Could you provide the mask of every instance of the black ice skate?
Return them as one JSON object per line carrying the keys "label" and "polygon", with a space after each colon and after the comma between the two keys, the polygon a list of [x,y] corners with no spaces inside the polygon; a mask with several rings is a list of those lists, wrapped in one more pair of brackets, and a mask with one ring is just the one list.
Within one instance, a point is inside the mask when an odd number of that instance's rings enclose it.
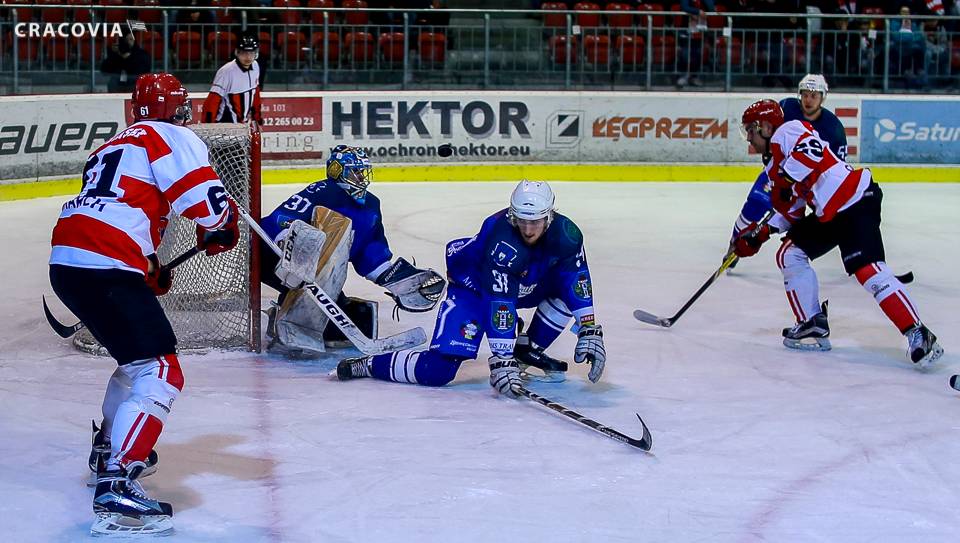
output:
{"label": "black ice skate", "polygon": [[[91,421],[92,427],[92,448],[88,460],[88,465],[91,472],[91,475],[87,483],[88,487],[96,486],[98,474],[104,471],[107,462],[111,454],[111,443],[108,435],[101,431],[95,421]],[[155,450],[151,450],[145,463],[145,467],[139,475],[140,478],[151,475],[157,471],[158,455]]]}
{"label": "black ice skate", "polygon": [[908,356],[918,369],[926,369],[942,356],[943,352],[943,348],[938,344],[936,336],[925,326],[921,324],[908,330],[905,335],[908,340]]}
{"label": "black ice skate", "polygon": [[146,466],[141,462],[134,462],[128,469],[106,470],[99,475],[93,505],[96,520],[91,527],[91,533],[95,535],[166,535],[173,530],[172,518],[173,510],[169,503],[157,501],[148,497],[136,479]]}
{"label": "black ice skate", "polygon": [[827,301],[821,304],[821,311],[806,321],[798,323],[791,328],[784,328],[782,334],[784,338],[782,343],[789,348],[803,350],[827,351],[831,349],[829,338],[830,334],[827,317]]}
{"label": "black ice skate", "polygon": [[347,358],[339,362],[337,369],[337,376],[340,381],[344,381],[359,378],[371,377],[371,366],[372,357],[365,357]]}
{"label": "black ice skate", "polygon": [[[565,375],[568,368],[567,363],[553,358],[545,354],[544,349],[530,342],[529,338],[526,334],[518,336],[514,351],[514,357],[520,365],[522,378],[529,381],[551,382],[556,383],[565,381]],[[532,373],[529,370],[531,366],[541,371]]]}

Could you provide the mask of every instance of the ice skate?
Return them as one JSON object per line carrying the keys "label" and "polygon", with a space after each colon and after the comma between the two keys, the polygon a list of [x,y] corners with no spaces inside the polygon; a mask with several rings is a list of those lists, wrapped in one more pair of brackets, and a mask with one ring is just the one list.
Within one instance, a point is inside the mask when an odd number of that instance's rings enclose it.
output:
{"label": "ice skate", "polygon": [[99,536],[162,535],[169,534],[173,529],[172,519],[173,511],[171,504],[149,498],[136,480],[146,466],[141,462],[135,462],[127,469],[106,470],[100,473],[93,502],[93,510],[97,518],[91,527],[91,534]]}
{"label": "ice skate", "polygon": [[927,369],[941,357],[943,353],[943,349],[937,341],[937,337],[925,326],[921,324],[910,329],[905,334],[908,340],[908,356],[914,364],[917,369]]}
{"label": "ice skate", "polygon": [[[92,448],[88,460],[88,466],[91,472],[90,478],[87,483],[87,487],[93,487],[97,485],[97,478],[98,474],[104,472],[106,464],[109,459],[111,452],[111,444],[108,435],[102,432],[95,421],[91,421],[92,427]],[[144,467],[138,477],[141,478],[151,475],[157,471],[158,455],[155,450],[151,450]]]}
{"label": "ice skate", "polygon": [[371,377],[370,366],[371,357],[357,357],[355,358],[347,358],[339,362],[337,369],[337,376],[340,381],[344,381],[359,378]]}
{"label": "ice skate", "polygon": [[[568,367],[567,363],[553,358],[545,354],[544,349],[530,342],[529,338],[526,334],[522,334],[518,337],[514,350],[514,356],[520,366],[521,376],[524,380],[557,383],[565,381]],[[531,367],[536,369],[533,372],[529,371]]]}
{"label": "ice skate", "polygon": [[784,328],[782,333],[784,346],[792,349],[818,351],[827,351],[831,349],[829,338],[830,333],[827,318],[827,302],[823,302],[821,306],[821,312],[815,315],[806,321],[798,323],[790,328]]}

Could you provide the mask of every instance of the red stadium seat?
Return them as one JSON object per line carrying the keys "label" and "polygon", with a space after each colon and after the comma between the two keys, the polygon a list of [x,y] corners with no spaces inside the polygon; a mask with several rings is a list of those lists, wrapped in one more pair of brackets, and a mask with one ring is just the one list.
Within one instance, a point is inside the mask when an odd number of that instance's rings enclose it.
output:
{"label": "red stadium seat", "polygon": [[615,48],[622,64],[631,66],[644,64],[646,56],[645,41],[642,36],[621,35],[617,37],[615,44]]}
{"label": "red stadium seat", "polygon": [[[42,22],[56,24],[68,21],[67,20],[67,8],[59,7],[46,6],[40,9]],[[65,3],[61,0],[39,0],[38,3],[56,5]]]}
{"label": "red stadium seat", "polygon": [[233,32],[223,31],[212,31],[207,34],[207,51],[212,55],[218,66],[232,59],[235,47],[236,37]]}
{"label": "red stadium seat", "polygon": [[[327,58],[331,61],[338,61],[340,54],[340,35],[334,32],[329,32],[325,34],[322,32],[317,32],[312,35],[311,42],[316,60],[323,62],[324,35],[326,36]],[[372,36],[371,38],[371,48],[372,46]]]}
{"label": "red stadium seat", "polygon": [[655,64],[667,67],[675,65],[677,50],[675,36],[671,35],[654,34],[652,42],[653,56],[653,60]]}
{"label": "red stadium seat", "polygon": [[224,25],[229,25],[234,23],[234,16],[232,12],[227,9],[231,6],[230,0],[211,0],[209,3],[210,7],[219,8],[215,10],[214,19],[217,24]]}
{"label": "red stadium seat", "polygon": [[92,21],[91,15],[91,11],[88,6],[92,5],[90,0],[67,0],[66,4],[75,6],[73,9],[72,21],[79,23],[87,23]]}
{"label": "red stadium seat", "polygon": [[[722,28],[726,26],[726,16],[720,15],[712,15],[707,17],[707,23],[709,28],[714,29],[718,29]],[[728,11],[727,8],[721,5],[715,5],[715,11],[719,13],[724,13]]]}
{"label": "red stadium seat", "polygon": [[[362,11],[349,11],[344,14],[345,23],[348,25],[362,26],[368,24],[369,20],[368,12]],[[366,1],[362,0],[344,0],[342,4],[342,8],[367,8],[368,5]]]}
{"label": "red stadium seat", "polygon": [[783,67],[788,69],[791,68],[796,69],[805,67],[806,61],[806,47],[805,38],[801,37],[786,37],[783,42],[785,55],[789,65]]}
{"label": "red stadium seat", "polygon": [[543,21],[544,27],[551,28],[566,28],[566,15],[561,13],[550,13],[551,11],[564,10],[568,9],[566,4],[562,2],[546,2],[541,5],[541,10],[544,10]]}
{"label": "red stadium seat", "polygon": [[[310,10],[312,24],[317,25],[322,25],[324,22],[324,13],[323,8],[331,8],[335,7],[333,0],[309,0],[307,6],[314,9]],[[334,12],[327,12],[329,15],[327,20],[329,25],[330,24],[334,23]]]}
{"label": "red stadium seat", "polygon": [[[279,12],[278,21],[280,24],[287,25],[299,25],[302,11],[285,9]],[[282,8],[300,7],[300,3],[299,0],[274,0],[272,6]]]}
{"label": "red stadium seat", "polygon": [[376,41],[373,35],[367,32],[357,31],[355,32],[348,32],[344,37],[344,44],[352,63],[365,63],[374,61],[376,57]]}
{"label": "red stadium seat", "polygon": [[[94,61],[98,61],[105,56],[105,41],[101,38],[93,38],[89,36],[85,36],[78,39],[77,44],[78,57],[81,64],[88,65]],[[91,45],[94,47],[91,53]]]}
{"label": "red stadium seat", "polygon": [[382,34],[379,39],[379,47],[385,61],[392,63],[399,63],[403,61],[405,53],[403,44],[404,36],[403,32],[391,32]]}
{"label": "red stadium seat", "polygon": [[[664,11],[663,5],[658,3],[645,3],[637,6],[637,11]],[[655,28],[662,28],[665,24],[665,16],[661,15],[654,15],[652,18],[652,26]],[[647,26],[647,16],[641,15],[640,19],[641,23],[641,26]]]}
{"label": "red stadium seat", "polygon": [[[743,42],[740,36],[735,35],[731,39],[731,66],[736,67],[740,67],[743,62]],[[727,38],[720,36],[717,41],[715,52],[719,66],[726,67],[726,54]]]}
{"label": "red stadium seat", "polygon": [[[18,22],[25,22],[32,21],[34,17],[33,9],[28,7],[9,7],[9,17],[12,22],[13,13],[16,13]],[[1,4],[13,5],[34,3],[28,0],[6,0]]]}
{"label": "red stadium seat", "polygon": [[134,34],[137,42],[148,54],[155,61],[161,61],[164,57],[164,49],[163,38],[159,32],[153,31],[148,31],[144,32],[138,32]]}
{"label": "red stadium seat", "polygon": [[73,38],[53,37],[48,37],[43,38],[44,57],[48,60],[55,62],[60,62],[65,63],[69,58],[71,44],[67,42]]}
{"label": "red stadium seat", "polygon": [[445,60],[446,46],[446,38],[444,34],[432,32],[424,32],[419,35],[418,41],[418,45],[421,61],[428,63],[443,63]]}
{"label": "red stadium seat", "polygon": [[[137,9],[137,18],[147,24],[161,24],[163,19],[162,11],[157,9]],[[159,7],[159,0],[135,0],[134,5],[141,7]]]}
{"label": "red stadium seat", "polygon": [[558,36],[551,36],[548,41],[550,54],[550,59],[554,64],[565,65],[568,60],[567,54],[568,46],[570,47],[569,60],[570,64],[576,64],[578,59],[578,51],[577,49],[578,41],[576,36],[556,35]]}
{"label": "red stadium seat", "polygon": [[606,35],[588,35],[584,37],[585,62],[596,65],[607,65],[610,61],[610,38]]}
{"label": "red stadium seat", "polygon": [[634,26],[633,13],[630,4],[612,2],[606,5],[605,10],[610,11],[622,11],[622,14],[608,15],[608,23],[611,28],[624,28]]}
{"label": "red stadium seat", "polygon": [[[576,16],[576,23],[582,27],[600,27],[600,13],[578,13]],[[601,7],[597,4],[592,2],[581,2],[574,4],[573,9],[580,11],[599,11]]]}
{"label": "red stadium seat", "polygon": [[173,34],[172,43],[176,61],[178,66],[183,65],[187,65],[199,63],[202,59],[201,52],[201,36],[198,32],[188,31],[178,31]]}
{"label": "red stadium seat", "polygon": [[260,62],[268,62],[272,56],[273,50],[273,39],[271,33],[264,31],[258,32],[259,50],[259,56]]}
{"label": "red stadium seat", "polygon": [[308,55],[304,50],[308,44],[305,35],[301,32],[287,31],[289,32],[283,32],[278,35],[278,48],[281,51],[286,62],[295,64],[308,59]]}
{"label": "red stadium seat", "polygon": [[100,0],[99,5],[110,8],[103,11],[99,12],[106,23],[124,23],[128,18],[127,2],[123,0]]}

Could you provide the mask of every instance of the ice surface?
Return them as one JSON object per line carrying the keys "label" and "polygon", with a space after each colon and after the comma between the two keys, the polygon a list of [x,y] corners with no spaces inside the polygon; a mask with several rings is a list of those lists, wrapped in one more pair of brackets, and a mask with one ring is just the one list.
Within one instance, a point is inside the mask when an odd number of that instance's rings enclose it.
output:
{"label": "ice surface", "polygon": [[[773,259],[775,242],[719,280],[671,330],[656,329],[631,318],[635,307],[671,316],[720,263],[730,229],[749,184],[555,184],[558,206],[583,228],[609,357],[601,384],[586,381],[586,368],[574,364],[565,384],[531,384],[529,388],[618,430],[640,436],[635,411],[646,419],[654,435],[653,456],[617,443],[529,402],[498,398],[488,385],[485,359],[465,364],[454,384],[440,390],[368,380],[339,383],[327,377],[335,360],[293,362],[267,355],[225,353],[181,358],[187,383],[159,443],[160,472],[144,481],[150,493],[175,505],[176,541],[447,541],[659,541],[844,541],[957,541],[960,528],[960,395],[946,384],[957,365],[953,341],[958,329],[958,226],[960,185],[886,185],[883,222],[889,264],[897,273],[914,270],[913,299],[947,351],[938,370],[923,374],[908,367],[903,339],[858,284],[844,275],[836,251],[816,262],[822,296],[830,299],[833,352],[789,353],[780,344],[779,329],[792,321]],[[0,310],[0,521],[5,541],[76,541],[88,538],[92,491],[84,486],[90,419],[99,417],[99,403],[114,362],[79,353],[49,330],[40,310],[40,295],[52,294],[47,278],[50,233],[63,197],[0,204],[3,295]],[[376,184],[394,254],[440,269],[446,240],[475,233],[483,217],[504,206],[513,184],[405,184]],[[352,277],[346,291],[382,301],[381,335],[420,324],[431,333],[434,314],[403,315],[400,324],[389,320],[387,301],[378,287]],[[263,209],[270,210],[296,187],[266,186]],[[570,360],[575,337],[565,333],[550,353]],[[54,296],[51,309],[65,322],[74,320]]]}

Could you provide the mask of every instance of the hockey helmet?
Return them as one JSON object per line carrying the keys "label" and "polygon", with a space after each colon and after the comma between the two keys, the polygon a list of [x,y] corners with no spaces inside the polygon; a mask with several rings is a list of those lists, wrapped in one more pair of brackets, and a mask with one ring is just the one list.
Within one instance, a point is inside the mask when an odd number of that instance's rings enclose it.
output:
{"label": "hockey helmet", "polygon": [[775,130],[784,123],[784,113],[779,103],[774,100],[768,99],[764,99],[751,104],[743,113],[740,126],[741,134],[745,139],[749,139],[749,132],[754,129],[758,129],[762,121],[766,121],[770,123]]}
{"label": "hockey helmet", "polygon": [[825,100],[828,92],[828,86],[824,76],[820,74],[806,74],[800,82],[798,86],[798,98],[800,98],[803,91],[812,91],[821,93],[823,100]]}
{"label": "hockey helmet", "polygon": [[168,73],[142,74],[137,80],[132,95],[132,113],[135,121],[148,120],[155,120],[166,121],[181,125],[185,124],[192,119],[192,108],[187,91],[176,77]]}
{"label": "hockey helmet", "polygon": [[239,40],[236,48],[241,51],[259,51],[259,40],[256,34],[248,33],[241,36]]}
{"label": "hockey helmet", "polygon": [[327,175],[328,179],[335,182],[359,203],[364,203],[367,189],[372,179],[372,165],[366,152],[362,149],[343,145],[338,145],[332,149],[327,164]]}
{"label": "hockey helmet", "polygon": [[547,227],[552,220],[554,212],[555,196],[550,186],[545,182],[531,181],[523,179],[512,192],[510,200],[509,217],[512,224],[516,225],[517,220],[532,221],[547,218]]}

